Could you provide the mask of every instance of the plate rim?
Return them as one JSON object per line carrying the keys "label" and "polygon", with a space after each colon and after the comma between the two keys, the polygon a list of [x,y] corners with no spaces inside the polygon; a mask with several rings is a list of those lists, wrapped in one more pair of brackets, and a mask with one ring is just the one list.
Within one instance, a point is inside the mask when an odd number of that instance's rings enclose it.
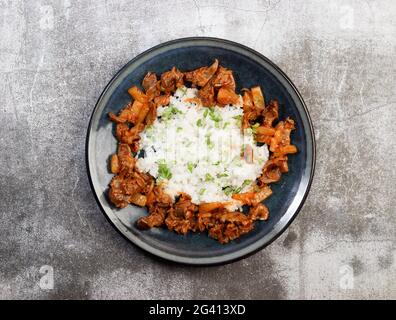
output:
{"label": "plate rim", "polygon": [[[85,155],[86,169],[91,190],[98,205],[103,214],[115,230],[141,250],[145,251],[163,260],[169,261],[186,265],[205,266],[223,265],[237,261],[248,257],[265,248],[277,239],[290,225],[301,210],[308,196],[313,181],[316,164],[316,144],[313,123],[308,109],[302,96],[297,88],[288,76],[273,62],[268,58],[259,52],[245,45],[230,40],[214,37],[183,37],[161,43],[142,52],[131,59],[116,72],[109,81],[99,96],[91,113],[87,129],[85,144]],[[160,48],[179,43],[198,41],[207,41],[219,44],[225,44],[237,47],[257,56],[262,59],[278,72],[290,86],[294,91],[305,113],[307,119],[310,136],[312,143],[311,168],[306,189],[297,208],[286,223],[267,241],[249,252],[238,254],[240,250],[220,256],[191,258],[165,252],[160,249],[155,248],[133,235],[131,239],[122,229],[123,225],[114,214],[114,218],[118,219],[118,223],[106,212],[102,205],[94,186],[91,174],[90,157],[90,138],[92,130],[93,119],[104,97],[109,89],[118,77],[133,63],[148,54]],[[125,226],[123,229],[128,230]]]}

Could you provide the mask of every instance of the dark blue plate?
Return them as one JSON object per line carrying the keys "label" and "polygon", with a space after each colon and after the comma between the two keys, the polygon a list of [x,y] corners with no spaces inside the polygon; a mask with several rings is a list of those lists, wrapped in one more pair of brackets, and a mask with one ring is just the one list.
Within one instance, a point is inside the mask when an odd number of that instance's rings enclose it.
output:
{"label": "dark blue plate", "polygon": [[[100,207],[116,229],[132,242],[143,249],[155,255],[176,262],[199,265],[219,264],[236,260],[253,253],[269,244],[281,234],[297,215],[308,193],[313,176],[315,161],[315,144],[312,124],[302,97],[289,79],[276,65],[256,51],[234,42],[213,38],[198,38],[194,37],[175,40],[162,44],[150,49],[131,60],[117,73],[103,91],[93,111],[88,129],[86,151],[88,173],[92,188]],[[145,74],[150,70],[160,74],[174,66],[184,71],[211,64],[216,57],[221,64],[234,71],[238,91],[242,88],[260,85],[264,92],[267,101],[276,98],[280,103],[280,120],[290,116],[296,121],[297,128],[292,134],[292,142],[298,147],[299,153],[289,157],[290,172],[283,175],[280,182],[272,185],[273,195],[265,201],[270,211],[270,219],[265,222],[257,222],[253,231],[226,245],[219,244],[216,240],[209,238],[206,234],[192,233],[182,236],[165,229],[159,228],[143,231],[136,228],[135,223],[138,218],[146,213],[145,209],[132,206],[120,210],[111,205],[107,198],[108,185],[112,177],[108,169],[109,156],[116,151],[117,142],[113,134],[114,126],[109,120],[107,115],[109,111],[117,112],[131,100],[126,90],[133,85],[140,84]]]}

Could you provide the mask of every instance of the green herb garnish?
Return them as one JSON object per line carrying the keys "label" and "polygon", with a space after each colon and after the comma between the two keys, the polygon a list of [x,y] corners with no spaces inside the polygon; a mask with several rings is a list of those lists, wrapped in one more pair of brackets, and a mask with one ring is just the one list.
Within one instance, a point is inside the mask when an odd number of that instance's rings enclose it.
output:
{"label": "green herb garnish", "polygon": [[222,117],[221,116],[214,108],[210,108],[209,111],[209,117],[210,117],[212,121],[217,122],[218,122],[222,121]]}
{"label": "green herb garnish", "polygon": [[157,162],[158,166],[158,179],[163,180],[161,179],[165,179],[167,180],[171,179],[172,175],[172,174],[165,161],[166,160],[160,160]]}
{"label": "green herb garnish", "polygon": [[187,165],[187,169],[188,169],[191,174],[193,170],[196,166],[196,164],[195,166],[192,162],[188,162]]}
{"label": "green herb garnish", "polygon": [[223,192],[228,196],[232,194],[237,194],[241,192],[243,188],[249,185],[252,181],[250,180],[244,180],[244,181],[241,187],[228,186],[224,188],[223,187]]}
{"label": "green herb garnish", "polygon": [[[235,194],[237,194],[241,192],[243,188],[249,185],[252,181],[250,180],[244,180],[244,181],[242,185],[243,186],[237,187],[226,187],[231,189],[230,193]],[[227,193],[226,195],[228,195]]]}
{"label": "green herb garnish", "polygon": [[199,191],[199,195],[201,195],[201,196],[205,193],[206,189],[205,188],[201,188]]}
{"label": "green herb garnish", "polygon": [[202,127],[203,126],[203,122],[202,119],[198,119],[196,123],[196,124],[198,127]]}
{"label": "green herb garnish", "polygon": [[244,156],[246,145],[244,144],[242,144],[240,152],[240,156]]}
{"label": "green herb garnish", "polygon": [[236,120],[236,123],[239,127],[241,125],[242,115],[239,115],[235,116],[232,118]]}
{"label": "green herb garnish", "polygon": [[175,105],[169,105],[163,113],[162,112],[161,119],[168,120],[174,115],[179,114],[177,113],[182,114],[182,111],[181,111],[175,107],[173,106]]}
{"label": "green herb garnish", "polygon": [[243,188],[249,185],[250,183],[251,185],[252,180],[247,180],[249,179],[245,180],[244,181],[242,185],[242,189]]}
{"label": "green herb garnish", "polygon": [[252,125],[251,128],[253,134],[256,134],[256,130],[260,125],[260,123],[256,123]]}
{"label": "green herb garnish", "polygon": [[233,193],[236,194],[240,193],[242,189],[242,187],[238,187],[236,188],[235,188]]}
{"label": "green herb garnish", "polygon": [[209,149],[213,149],[214,148],[214,144],[210,139],[210,134],[207,134],[206,137],[206,143]]}
{"label": "green herb garnish", "polygon": [[234,189],[233,187],[229,186],[228,186],[224,188],[223,191],[227,196],[231,195],[233,193]]}
{"label": "green herb garnish", "polygon": [[205,181],[208,182],[214,181],[214,179],[208,172],[205,176]]}

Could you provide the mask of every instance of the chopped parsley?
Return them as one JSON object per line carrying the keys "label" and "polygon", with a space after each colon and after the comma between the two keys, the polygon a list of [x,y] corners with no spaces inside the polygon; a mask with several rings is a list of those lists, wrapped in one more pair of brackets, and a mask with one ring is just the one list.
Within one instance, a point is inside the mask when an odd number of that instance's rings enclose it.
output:
{"label": "chopped parsley", "polygon": [[162,112],[161,119],[167,120],[171,119],[172,116],[178,114],[182,114],[182,111],[181,111],[175,107],[173,106],[175,105],[169,105],[163,113]]}
{"label": "chopped parsley", "polygon": [[229,186],[228,186],[224,188],[223,191],[227,196],[231,195],[233,193],[234,189],[233,187]]}
{"label": "chopped parsley", "polygon": [[236,188],[235,188],[233,193],[236,194],[240,193],[242,189],[242,187],[238,187]]}
{"label": "chopped parsley", "polygon": [[214,108],[210,108],[209,111],[209,117],[210,117],[212,121],[217,122],[218,122],[222,121],[222,117],[221,116]]}
{"label": "chopped parsley", "polygon": [[253,134],[256,134],[256,130],[260,125],[260,123],[256,123],[252,125],[251,128]]}
{"label": "chopped parsley", "polygon": [[202,127],[203,126],[203,122],[202,119],[198,119],[196,123],[196,124],[198,127]]}
{"label": "chopped parsley", "polygon": [[205,176],[205,181],[208,182],[214,181],[213,175],[212,177],[208,172]]}
{"label": "chopped parsley", "polygon": [[241,192],[243,188],[249,185],[252,181],[250,180],[244,180],[244,181],[241,187],[228,186],[224,188],[223,187],[223,192],[228,196],[232,194],[236,194]]}
{"label": "chopped parsley", "polygon": [[244,156],[245,152],[246,146],[245,144],[242,144],[240,152],[240,155],[241,157]]}
{"label": "chopped parsley", "polygon": [[223,126],[223,129],[226,129],[227,126],[230,125],[230,122],[225,122]]}
{"label": "chopped parsley", "polygon": [[247,180],[249,179],[245,180],[244,181],[242,185],[242,189],[243,188],[249,185],[250,183],[251,185],[252,180]]}
{"label": "chopped parsley", "polygon": [[190,162],[187,163],[187,168],[190,173],[192,173],[193,170],[196,166],[194,163]]}
{"label": "chopped parsley", "polygon": [[253,130],[252,128],[248,128],[244,130],[246,131],[245,132],[250,135],[255,133],[252,132],[254,131]]}
{"label": "chopped parsley", "polygon": [[157,162],[158,166],[158,179],[161,180],[165,179],[167,180],[171,179],[172,175],[172,174],[165,161],[166,160],[160,160]]}
{"label": "chopped parsley", "polygon": [[210,138],[210,134],[207,134],[206,137],[206,143],[209,149],[213,149],[214,148],[214,144],[211,140]]}
{"label": "chopped parsley", "polygon": [[242,117],[242,115],[239,115],[235,116],[232,118],[236,120],[236,123],[239,127],[241,125]]}
{"label": "chopped parsley", "polygon": [[201,195],[201,196],[205,193],[206,189],[205,188],[201,188],[199,191],[199,195]]}

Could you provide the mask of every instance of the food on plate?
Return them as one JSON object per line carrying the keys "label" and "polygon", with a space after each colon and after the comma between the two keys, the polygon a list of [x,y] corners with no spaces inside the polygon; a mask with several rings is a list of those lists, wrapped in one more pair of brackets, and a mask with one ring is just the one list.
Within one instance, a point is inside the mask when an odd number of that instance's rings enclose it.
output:
{"label": "food on plate", "polygon": [[118,141],[118,151],[110,157],[110,170],[114,175],[110,183],[108,197],[117,208],[124,208],[130,204],[148,208],[148,215],[137,220],[137,226],[141,229],[165,226],[169,229],[181,234],[191,232],[206,232],[221,243],[227,243],[253,230],[256,220],[268,220],[269,212],[263,201],[272,194],[269,184],[279,181],[282,174],[288,172],[288,156],[297,152],[297,148],[291,142],[290,135],[296,124],[290,117],[279,122],[278,115],[279,105],[277,100],[266,101],[260,86],[242,90],[242,95],[238,94],[232,70],[222,67],[217,59],[209,66],[205,66],[192,71],[183,72],[175,67],[159,76],[149,71],[142,81],[142,89],[134,86],[127,90],[133,100],[117,114],[109,113],[109,119],[115,123],[115,135]]}

